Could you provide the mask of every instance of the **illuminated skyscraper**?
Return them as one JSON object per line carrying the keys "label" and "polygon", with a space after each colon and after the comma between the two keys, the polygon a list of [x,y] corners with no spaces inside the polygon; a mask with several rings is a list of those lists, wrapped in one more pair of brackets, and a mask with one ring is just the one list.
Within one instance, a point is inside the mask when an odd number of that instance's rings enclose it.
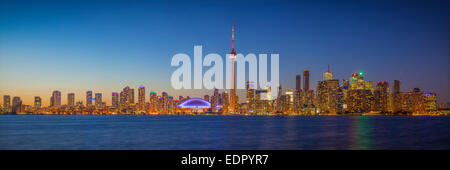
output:
{"label": "illuminated skyscraper", "polygon": [[140,86],[138,90],[138,104],[139,108],[141,111],[145,110],[145,88],[144,86]]}
{"label": "illuminated skyscraper", "polygon": [[[272,105],[273,102],[268,95],[270,94],[270,88],[267,87],[264,89],[255,90],[255,112],[258,114],[264,114],[268,112],[272,111],[272,108],[269,108],[269,101]],[[276,99],[275,101],[277,101]]]}
{"label": "illuminated skyscraper", "polygon": [[[158,109],[157,105],[158,107],[158,98],[156,92],[152,92],[154,91],[150,92],[150,113],[158,112],[157,107]],[[182,101],[181,98],[180,101]]]}
{"label": "illuminated skyscraper", "polygon": [[52,105],[50,106],[55,107],[60,107],[61,105],[61,92],[56,90],[54,91],[53,91],[51,99],[51,103]]}
{"label": "illuminated skyscraper", "polygon": [[310,72],[309,74],[309,69],[304,69],[303,76],[304,81],[302,82],[304,83],[303,88],[305,89],[303,89],[306,94],[309,90],[309,76]]}
{"label": "illuminated skyscraper", "polygon": [[123,88],[122,92],[120,94],[120,103],[121,107],[128,107],[130,104],[130,88],[129,86],[125,86],[127,87]]}
{"label": "illuminated skyscraper", "polygon": [[91,107],[92,105],[92,91],[87,91],[86,94],[86,107]]}
{"label": "illuminated skyscraper", "polygon": [[290,89],[286,89],[285,91],[286,99],[284,102],[285,111],[291,112],[293,111],[294,99],[294,90]]}
{"label": "illuminated skyscraper", "polygon": [[318,107],[320,112],[325,113],[338,113],[338,110],[340,110],[338,103],[339,97],[338,99],[339,80],[322,80],[324,81],[319,81],[317,87],[317,101]]}
{"label": "illuminated skyscraper", "polygon": [[135,95],[134,90],[135,89],[131,88],[129,90],[129,102],[132,106],[133,105],[135,104],[135,100],[133,99],[135,99]]}
{"label": "illuminated skyscraper", "polygon": [[296,89],[294,90],[298,91],[301,91],[301,74],[297,74],[296,77]]}
{"label": "illuminated skyscraper", "polygon": [[7,112],[11,112],[11,99],[9,95],[4,95],[3,98],[3,107],[6,113]]}
{"label": "illuminated skyscraper", "polygon": [[296,113],[300,113],[302,107],[302,97],[301,80],[301,74],[297,74],[296,77],[296,88],[294,92],[293,101],[294,99],[293,107],[293,111]]}
{"label": "illuminated skyscraper", "polygon": [[391,111],[394,113],[398,113],[402,111],[403,95],[400,90],[400,81],[398,80],[394,80],[393,90],[391,96]]}
{"label": "illuminated skyscraper", "polygon": [[297,91],[294,91],[294,101],[293,108],[295,113],[300,113],[303,106],[303,102],[302,97],[303,92],[301,90],[299,91],[295,90]]}
{"label": "illuminated skyscraper", "polygon": [[282,86],[281,84],[278,84],[278,92],[277,99],[276,97],[274,104],[275,102],[275,108],[276,112],[283,112],[283,105]]}
{"label": "illuminated skyscraper", "polygon": [[162,112],[164,113],[168,113],[169,105],[168,107],[169,103],[169,97],[167,92],[162,92],[162,97],[161,95],[162,99]]}
{"label": "illuminated skyscraper", "polygon": [[214,89],[213,94],[210,98],[211,104],[211,108],[212,112],[217,112],[218,110],[217,111],[217,107],[219,104],[219,91],[218,89]]}
{"label": "illuminated skyscraper", "polygon": [[21,107],[22,109],[22,99],[21,101],[20,97],[16,96],[14,97],[13,98],[12,104],[12,108],[11,108],[13,113],[18,113],[22,112]]}
{"label": "illuminated skyscraper", "polygon": [[425,110],[427,113],[434,112],[437,110],[437,106],[436,93],[425,93],[424,96],[424,102]]}
{"label": "illuminated skyscraper", "polygon": [[372,94],[370,90],[360,89],[351,89],[353,90],[349,90],[347,95],[346,102],[347,106],[346,110],[351,113],[366,113],[370,111],[371,107],[370,102],[373,95]]}
{"label": "illuminated skyscraper", "polygon": [[333,80],[333,72],[330,71],[330,67],[328,64],[328,69],[325,73],[324,71],[323,78],[323,80],[326,80],[324,81],[329,80]]}
{"label": "illuminated skyscraper", "polygon": [[70,107],[76,106],[75,105],[75,94],[73,93],[68,93],[68,101],[67,105]]}
{"label": "illuminated skyscraper", "polygon": [[232,86],[230,92],[230,111],[233,112],[237,111],[236,109],[237,105],[236,86],[236,81],[235,65],[236,53],[234,47],[234,26],[233,24],[232,31],[232,49],[229,56],[230,56],[231,62],[232,63],[231,70],[231,80]]}
{"label": "illuminated skyscraper", "polygon": [[102,108],[102,103],[103,105],[102,98],[102,93],[95,93],[95,107],[98,109]]}
{"label": "illuminated skyscraper", "polygon": [[119,108],[119,97],[117,92],[113,92],[112,95],[112,107],[117,108]]}
{"label": "illuminated skyscraper", "polygon": [[41,97],[37,96],[35,96],[34,101],[34,108],[36,109],[40,109],[42,105],[42,102]]}
{"label": "illuminated skyscraper", "polygon": [[332,103],[331,104],[331,113],[335,113],[339,114],[344,113],[344,103],[345,99],[344,90],[342,88],[338,88],[337,90],[332,93],[331,98]]}
{"label": "illuminated skyscraper", "polygon": [[314,90],[308,90],[303,96],[304,99],[303,100],[304,107],[306,104],[306,107],[310,108],[314,108],[316,107],[315,104],[315,95]]}
{"label": "illuminated skyscraper", "polygon": [[373,85],[372,81],[368,81],[364,80],[364,74],[363,72],[359,72],[357,73],[353,73],[351,79],[350,91],[349,89],[346,96],[347,111],[351,112],[352,113],[365,113],[370,111],[375,110],[375,102]]}
{"label": "illuminated skyscraper", "polygon": [[229,107],[229,96],[228,91],[225,90],[222,94],[222,114],[227,114],[229,110],[228,111]]}
{"label": "illuminated skyscraper", "polygon": [[252,82],[247,81],[246,88],[246,94],[247,98],[246,102],[248,106],[248,111],[251,111],[255,109],[255,90],[254,83]]}
{"label": "illuminated skyscraper", "polygon": [[387,81],[380,81],[382,82],[377,82],[377,84],[376,89],[374,93],[375,101],[375,111],[379,111],[383,113],[387,112],[388,110],[389,89],[389,86]]}
{"label": "illuminated skyscraper", "polygon": [[335,114],[340,112],[342,111],[341,104],[343,99],[341,93],[343,93],[341,88],[340,90],[339,80],[337,80],[333,79],[333,71],[332,73],[328,64],[328,69],[327,71],[323,73],[323,81],[319,81],[317,87],[317,104],[319,111],[319,112],[326,113],[331,113]]}
{"label": "illuminated skyscraper", "polygon": [[425,109],[424,102],[424,95],[422,91],[418,88],[414,88],[413,91],[404,93],[402,97],[403,106],[402,107],[402,111],[404,111],[410,113],[416,113],[420,114],[424,113]]}

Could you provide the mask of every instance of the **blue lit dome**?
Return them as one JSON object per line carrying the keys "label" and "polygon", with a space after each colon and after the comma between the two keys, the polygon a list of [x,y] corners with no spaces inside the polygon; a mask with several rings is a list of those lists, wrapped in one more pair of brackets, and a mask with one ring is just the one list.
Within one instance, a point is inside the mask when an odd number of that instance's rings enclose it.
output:
{"label": "blue lit dome", "polygon": [[210,108],[211,106],[210,102],[206,100],[199,98],[190,98],[192,99],[188,99],[179,104],[178,107],[183,108]]}

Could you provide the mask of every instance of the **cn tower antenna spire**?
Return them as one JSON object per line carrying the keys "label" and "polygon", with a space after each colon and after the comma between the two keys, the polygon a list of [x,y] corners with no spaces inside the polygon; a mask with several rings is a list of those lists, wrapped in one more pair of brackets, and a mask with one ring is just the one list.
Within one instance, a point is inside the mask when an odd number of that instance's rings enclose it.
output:
{"label": "cn tower antenna spire", "polygon": [[232,49],[234,49],[234,23],[233,21],[232,28]]}

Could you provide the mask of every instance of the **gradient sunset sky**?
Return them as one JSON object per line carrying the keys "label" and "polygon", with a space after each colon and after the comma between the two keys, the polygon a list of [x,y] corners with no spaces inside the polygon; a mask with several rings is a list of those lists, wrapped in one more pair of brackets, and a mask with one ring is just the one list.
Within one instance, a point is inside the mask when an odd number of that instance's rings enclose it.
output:
{"label": "gradient sunset sky", "polygon": [[43,1],[1,0],[0,6],[0,100],[3,104],[3,95],[20,96],[25,104],[32,104],[34,96],[41,96],[44,106],[49,105],[49,99],[53,90],[62,91],[62,103],[67,104],[67,93],[76,92],[76,101],[81,100],[85,103],[85,92],[90,89],[95,93],[103,93],[104,100],[111,105],[111,92],[118,92],[127,85],[136,89],[141,85],[146,86],[147,100],[149,91],[156,91],[159,95],[163,90],[176,97],[180,95],[196,97],[201,97],[208,91],[202,90],[173,90],[170,84],[170,76],[176,68],[170,66],[172,56],[178,53],[188,53],[193,60],[193,45],[203,45],[203,54],[217,53],[223,56],[231,50],[231,24],[235,23],[236,49],[238,53],[280,53],[280,81],[284,89],[293,89],[295,85],[295,75],[307,68],[311,73],[311,87],[315,89],[329,63],[336,79],[348,79],[353,72],[363,71],[366,75],[364,79],[374,81],[388,81],[391,89],[394,80],[401,80],[401,91],[410,91],[417,86],[424,91],[437,93],[439,103],[450,102],[449,60],[450,56],[450,22],[449,1],[404,1],[363,0],[359,1],[316,0],[288,2],[280,1],[68,1]]}

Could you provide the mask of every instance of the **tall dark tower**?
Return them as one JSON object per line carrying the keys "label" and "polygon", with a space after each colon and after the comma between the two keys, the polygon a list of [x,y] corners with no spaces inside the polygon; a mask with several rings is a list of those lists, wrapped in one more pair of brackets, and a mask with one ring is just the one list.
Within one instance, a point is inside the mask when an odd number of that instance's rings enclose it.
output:
{"label": "tall dark tower", "polygon": [[395,93],[399,93],[400,91],[400,81],[398,80],[394,80],[393,91],[391,92]]}
{"label": "tall dark tower", "polygon": [[402,95],[400,91],[400,81],[398,80],[394,80],[393,88],[391,96],[391,104],[392,112],[395,113],[401,112],[403,110],[402,107],[403,99]]}
{"label": "tall dark tower", "polygon": [[229,108],[230,106],[230,111],[234,113],[235,112],[237,111],[237,107],[236,84],[236,79],[235,81],[236,76],[235,69],[235,65],[236,53],[234,47],[234,25],[233,23],[232,30],[232,49],[230,53],[230,57],[232,65],[231,68],[231,80],[232,86],[230,92],[230,103]]}
{"label": "tall dark tower", "polygon": [[296,77],[296,90],[297,92],[301,91],[301,74],[297,74]]}
{"label": "tall dark tower", "polygon": [[304,69],[303,75],[304,79],[304,83],[303,88],[304,88],[304,92],[308,92],[309,88],[309,69]]}

